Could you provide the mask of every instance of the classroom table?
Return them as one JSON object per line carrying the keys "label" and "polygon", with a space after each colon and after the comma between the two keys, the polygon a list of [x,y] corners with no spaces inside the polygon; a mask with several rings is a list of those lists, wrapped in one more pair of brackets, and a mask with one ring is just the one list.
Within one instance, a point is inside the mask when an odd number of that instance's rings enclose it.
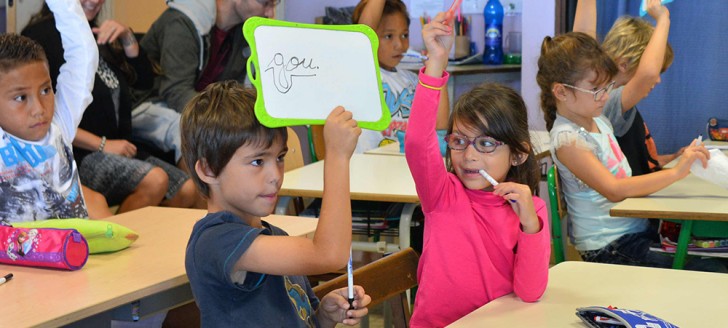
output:
{"label": "classroom table", "polygon": [[[206,214],[205,210],[156,207],[148,207],[114,216],[103,220],[121,224],[137,232],[140,237],[127,249],[115,253],[90,255],[86,265],[78,271],[65,271],[7,265],[0,264],[0,274],[11,272],[15,275],[12,280],[0,286],[0,296],[5,300],[0,308],[0,327],[55,327],[66,325],[81,327],[109,327],[112,319],[129,321],[134,307],[143,316],[191,302],[193,298],[184,266],[185,249],[194,223]],[[296,236],[309,236],[315,231],[317,219],[273,215],[263,219]]]}
{"label": "classroom table", "polygon": [[525,303],[513,294],[508,294],[481,307],[453,323],[450,327],[587,327],[575,314],[576,308],[591,306],[615,306],[619,308],[640,310],[658,317],[680,327],[723,327],[725,322],[725,300],[728,293],[728,275],[724,274],[618,265],[571,261],[565,261],[549,269],[549,280],[547,288],[541,299],[534,303]]}
{"label": "classroom table", "polygon": [[[548,131],[529,130],[530,137],[534,148],[535,157],[537,161],[550,156],[550,137]],[[400,153],[400,143],[395,141],[395,142],[376,148],[365,151],[364,154],[385,155],[404,156],[404,153]]]}
{"label": "classroom table", "polygon": [[[385,252],[393,252],[410,246],[410,226],[413,213],[419,201],[413,180],[404,156],[393,156],[362,154],[353,154],[350,163],[350,194],[352,200],[405,203],[399,222],[399,245],[388,245],[382,242],[375,245],[364,242],[353,242],[353,248],[359,250]],[[323,173],[325,159],[290,171],[285,173],[283,183],[278,195],[283,196],[323,198]]]}
{"label": "classroom table", "polygon": [[681,222],[681,228],[672,268],[680,269],[684,267],[688,244],[691,236],[693,221],[697,220],[704,221],[728,221],[728,190],[690,174],[685,178],[676,182],[665,188],[646,197],[628,198],[616,204],[610,211],[610,215],[623,217],[654,218],[675,220]]}

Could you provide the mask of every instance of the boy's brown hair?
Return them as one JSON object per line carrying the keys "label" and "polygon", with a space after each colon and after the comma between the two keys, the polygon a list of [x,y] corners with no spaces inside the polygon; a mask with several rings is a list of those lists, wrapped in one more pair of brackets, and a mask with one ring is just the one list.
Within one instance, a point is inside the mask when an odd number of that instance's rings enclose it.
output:
{"label": "boy's brown hair", "polygon": [[183,158],[198,189],[205,197],[209,197],[209,186],[200,179],[195,170],[195,165],[199,161],[209,168],[214,175],[219,175],[240,146],[251,145],[261,147],[270,147],[278,140],[285,145],[287,141],[287,130],[283,128],[269,128],[262,125],[255,116],[254,109],[256,94],[254,90],[244,88],[234,81],[225,81],[210,84],[200,93],[191,99],[184,109],[180,123]]}
{"label": "boy's brown hair", "polygon": [[[386,0],[382,13],[382,17],[398,13],[403,15],[405,19],[408,26],[410,25],[410,18],[406,7],[404,3],[400,0]],[[357,5],[354,10],[352,14],[352,21],[354,24],[358,24],[363,10],[369,0],[361,0]]]}
{"label": "boy's brown hair", "polygon": [[22,65],[37,62],[43,62],[47,64],[47,58],[43,48],[36,42],[29,38],[13,33],[8,33],[0,35],[0,73],[5,73]]}
{"label": "boy's brown hair", "polygon": [[[623,60],[627,66],[625,71],[630,74],[635,71],[654,31],[654,27],[647,21],[639,18],[626,16],[618,19],[614,24],[606,36],[602,44],[603,49],[611,56],[614,61],[618,64]],[[666,45],[665,54],[661,71],[664,72],[672,64],[674,57],[674,53],[669,41]]]}

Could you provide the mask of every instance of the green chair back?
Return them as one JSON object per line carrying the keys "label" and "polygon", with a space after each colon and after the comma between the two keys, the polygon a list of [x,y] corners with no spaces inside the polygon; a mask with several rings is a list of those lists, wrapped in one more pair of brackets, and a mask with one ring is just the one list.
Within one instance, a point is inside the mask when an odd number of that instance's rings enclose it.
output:
{"label": "green chair back", "polygon": [[547,181],[550,204],[552,251],[554,255],[555,264],[561,263],[565,260],[565,256],[562,238],[561,227],[561,214],[563,213],[560,193],[558,171],[555,165],[552,165],[547,172]]}

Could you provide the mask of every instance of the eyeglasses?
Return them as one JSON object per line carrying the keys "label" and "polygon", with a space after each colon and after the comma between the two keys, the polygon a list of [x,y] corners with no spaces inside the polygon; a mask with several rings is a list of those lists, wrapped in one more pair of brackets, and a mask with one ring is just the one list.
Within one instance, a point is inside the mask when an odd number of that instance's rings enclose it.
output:
{"label": "eyeglasses", "polygon": [[594,99],[595,101],[599,101],[604,95],[605,94],[609,94],[612,90],[613,89],[616,82],[612,81],[606,86],[605,87],[595,91],[585,89],[564,83],[561,84],[565,86],[585,93],[589,93],[594,95]]}
{"label": "eyeglasses", "polygon": [[471,140],[471,139],[465,136],[458,135],[452,134],[447,134],[444,139],[446,142],[449,149],[454,150],[465,150],[471,143],[478,152],[485,153],[491,153],[495,151],[498,146],[504,145],[504,143],[493,138],[488,136],[478,136]]}

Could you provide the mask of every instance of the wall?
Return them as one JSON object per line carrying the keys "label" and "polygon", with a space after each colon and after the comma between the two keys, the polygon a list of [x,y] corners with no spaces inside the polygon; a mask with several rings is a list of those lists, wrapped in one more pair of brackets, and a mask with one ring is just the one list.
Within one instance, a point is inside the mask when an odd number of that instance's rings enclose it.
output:
{"label": "wall", "polygon": [[540,90],[536,82],[536,74],[538,70],[537,61],[540,54],[540,46],[545,36],[553,36],[555,33],[555,0],[531,0],[523,8],[522,25],[523,31],[522,48],[523,46],[521,75],[522,95],[529,111],[529,125],[531,129],[538,130],[545,130],[545,122],[541,111],[539,98]]}
{"label": "wall", "polygon": [[127,25],[136,32],[141,33],[146,32],[154,21],[167,7],[165,1],[157,0],[107,0],[104,9],[109,13],[108,16],[112,16],[117,20]]}

